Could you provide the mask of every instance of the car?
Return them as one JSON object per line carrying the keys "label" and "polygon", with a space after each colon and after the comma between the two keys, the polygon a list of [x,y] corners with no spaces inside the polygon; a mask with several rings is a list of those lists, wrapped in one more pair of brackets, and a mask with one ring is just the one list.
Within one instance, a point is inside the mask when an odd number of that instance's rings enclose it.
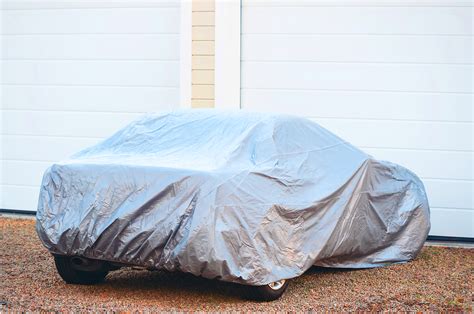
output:
{"label": "car", "polygon": [[421,250],[430,228],[429,204],[423,184],[416,175],[402,166],[376,159],[330,132],[312,120],[286,115],[231,111],[203,110],[188,110],[144,115],[108,138],[48,168],[42,180],[38,206],[36,230],[43,244],[53,254],[58,274],[69,284],[94,284],[102,281],[110,271],[129,266],[138,266],[150,269],[187,272],[202,277],[237,283],[246,286],[245,293],[248,298],[265,301],[278,299],[284,292],[290,280],[301,275],[312,266],[351,268],[372,268],[413,260]]}

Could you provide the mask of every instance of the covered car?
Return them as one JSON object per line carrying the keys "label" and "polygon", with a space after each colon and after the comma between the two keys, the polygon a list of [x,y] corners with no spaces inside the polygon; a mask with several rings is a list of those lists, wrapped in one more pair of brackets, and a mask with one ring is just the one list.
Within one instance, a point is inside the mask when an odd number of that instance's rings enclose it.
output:
{"label": "covered car", "polygon": [[44,245],[54,255],[59,273],[69,283],[93,283],[103,279],[110,270],[129,265],[137,265],[152,269],[187,272],[199,276],[248,285],[257,298],[270,300],[279,297],[286,287],[289,279],[299,276],[312,266],[355,268],[370,268],[413,260],[421,250],[430,228],[429,207],[423,184],[414,173],[396,164],[377,160],[310,120],[284,115],[206,110],[193,110],[146,115],[128,125],[109,138],[76,154],[69,159],[52,165],[45,173],[42,181],[37,214],[37,232]]}

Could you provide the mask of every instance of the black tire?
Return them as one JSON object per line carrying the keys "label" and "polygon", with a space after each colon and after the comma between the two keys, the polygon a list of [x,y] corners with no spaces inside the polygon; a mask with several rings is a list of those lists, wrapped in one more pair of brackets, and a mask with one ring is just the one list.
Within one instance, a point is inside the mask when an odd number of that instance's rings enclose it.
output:
{"label": "black tire", "polygon": [[85,271],[77,270],[73,265],[71,261],[71,257],[67,256],[61,256],[55,255],[54,257],[56,268],[59,274],[64,281],[69,284],[73,284],[90,285],[98,283],[104,280],[109,271],[106,263],[101,262],[103,263],[98,270],[90,271]]}
{"label": "black tire", "polygon": [[252,286],[246,287],[246,295],[249,299],[257,301],[273,301],[279,299],[287,289],[290,280],[280,280],[284,282],[282,284],[274,285],[278,282],[262,286]]}

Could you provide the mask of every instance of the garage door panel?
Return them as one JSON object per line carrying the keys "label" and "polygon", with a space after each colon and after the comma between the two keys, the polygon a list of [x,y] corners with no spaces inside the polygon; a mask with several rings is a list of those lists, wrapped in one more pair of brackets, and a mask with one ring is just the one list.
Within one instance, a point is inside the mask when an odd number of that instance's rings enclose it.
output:
{"label": "garage door panel", "polygon": [[241,65],[242,69],[242,88],[300,89],[331,90],[398,91],[414,92],[419,91],[425,92],[466,93],[472,93],[472,66],[462,65],[395,64],[343,63],[293,62],[259,62],[243,61]]}
{"label": "garage door panel", "polygon": [[464,152],[436,151],[422,151],[402,149],[388,149],[366,148],[361,147],[364,151],[380,160],[387,160],[401,165],[413,171],[419,176],[423,178],[429,178],[455,180],[474,180],[474,170],[472,162],[474,157],[474,153]]}
{"label": "garage door panel", "polygon": [[395,148],[418,149],[468,151],[472,152],[473,148],[473,123],[427,122],[379,120],[362,120],[317,118],[313,120],[342,138],[355,145],[360,147],[383,148]]}
{"label": "garage door panel", "polygon": [[136,86],[130,87],[122,86],[118,87],[96,86],[44,86],[22,85],[3,85],[3,108],[9,110],[27,110],[78,111],[93,112],[97,111],[108,112],[157,112],[165,110],[171,110],[175,104],[179,103],[179,89],[176,87],[144,87]]}
{"label": "garage door panel", "polygon": [[105,34],[78,34],[74,35],[66,34],[59,35],[52,34],[48,35],[3,35],[3,58],[8,59],[77,59],[130,60],[177,60],[179,56],[179,34]]}
{"label": "garage door panel", "polygon": [[317,35],[285,34],[247,34],[242,36],[242,49],[241,56],[244,61],[310,61],[343,62],[418,63],[472,63],[473,58],[472,43],[472,38],[468,36],[416,36],[344,35]]}
{"label": "garage door panel", "polygon": [[124,126],[140,116],[142,114],[122,113],[102,113],[74,112],[58,112],[36,111],[6,111],[4,114],[4,121],[3,134],[20,135],[31,135],[38,136],[39,141],[41,136],[53,136],[88,137],[99,138],[109,136]]}
{"label": "garage door panel", "polygon": [[420,176],[425,184],[432,210],[432,235],[474,237],[473,168],[474,129],[473,98],[472,1],[399,0],[384,2],[372,0],[311,1],[307,0],[285,1],[243,0],[241,30],[241,108],[250,110],[293,114],[308,117],[377,158],[398,163],[412,170]]}
{"label": "garage door panel", "polygon": [[374,6],[351,6],[347,7],[341,6],[309,6],[305,7],[285,6],[272,6],[272,2],[267,2],[267,5],[242,7],[242,33],[247,34],[265,33],[302,34],[312,33],[351,34],[446,34],[467,35],[471,34],[471,18],[470,11],[464,7],[422,7],[396,6],[392,7]]}
{"label": "garage door panel", "polygon": [[159,0],[150,2],[78,1],[53,2],[49,1],[8,1],[2,8],[2,75],[3,81],[1,137],[2,145],[1,191],[0,208],[35,209],[38,196],[37,189],[44,171],[52,162],[65,158],[85,147],[92,145],[100,139],[111,135],[143,113],[174,109],[180,101],[180,2],[173,0]]}
{"label": "garage door panel", "polygon": [[4,176],[0,180],[0,184],[5,185],[35,186],[39,186],[41,182],[44,172],[51,166],[51,162],[14,161],[10,161],[2,160]]}
{"label": "garage door panel", "polygon": [[443,208],[474,209],[473,199],[474,183],[472,180],[446,180],[424,179],[423,181],[429,198],[430,206]]}
{"label": "garage door panel", "polygon": [[3,135],[2,136],[2,143],[5,150],[3,155],[3,159],[8,160],[31,161],[42,161],[53,162],[66,159],[75,153],[87,147],[97,144],[102,139],[94,138],[85,138],[57,137],[41,136],[40,140],[37,136]]}
{"label": "garage door panel", "polygon": [[339,117],[343,118],[392,119],[428,121],[458,121],[473,122],[472,94],[409,93],[387,92],[339,91],[262,89],[241,89],[241,108],[259,111],[276,112],[322,118]]}
{"label": "garage door panel", "polygon": [[67,60],[61,61],[14,61],[11,60],[3,62],[4,84],[22,84],[45,85],[81,85],[150,86],[179,87],[179,74],[177,61],[71,61]]}
{"label": "garage door panel", "polygon": [[95,8],[92,2],[89,8],[67,9],[49,9],[41,10],[35,9],[13,10],[5,10],[3,13],[3,32],[7,34],[70,34],[99,33],[127,34],[132,33],[179,33],[179,27],[180,11],[178,4],[174,7],[136,8],[131,7],[121,8]]}
{"label": "garage door panel", "polygon": [[474,237],[474,211],[470,210],[454,209],[447,209],[431,208],[431,226],[430,235],[439,236],[464,237]]}
{"label": "garage door panel", "polygon": [[38,202],[39,194],[39,187],[24,186],[0,185],[0,208],[5,209],[11,209],[32,211],[36,211]]}

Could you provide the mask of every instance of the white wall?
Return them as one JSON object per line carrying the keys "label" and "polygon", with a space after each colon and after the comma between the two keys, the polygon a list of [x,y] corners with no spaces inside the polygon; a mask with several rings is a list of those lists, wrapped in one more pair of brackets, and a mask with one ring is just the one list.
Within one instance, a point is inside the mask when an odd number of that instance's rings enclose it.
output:
{"label": "white wall", "polygon": [[474,237],[473,104],[473,1],[429,0],[366,1],[362,0],[330,1],[275,1],[271,2],[246,0],[242,2],[241,67],[241,107],[245,109],[298,114],[312,119],[378,158],[400,163],[416,172],[425,182],[432,208],[432,235]]}
{"label": "white wall", "polygon": [[3,67],[1,136],[0,141],[2,145],[0,185],[0,208],[28,210],[36,210],[39,187],[44,170],[55,161],[66,158],[71,154],[111,134],[144,112],[152,112],[171,109],[180,103],[180,1],[69,1],[12,1],[4,3],[1,13],[3,29],[1,38]]}

